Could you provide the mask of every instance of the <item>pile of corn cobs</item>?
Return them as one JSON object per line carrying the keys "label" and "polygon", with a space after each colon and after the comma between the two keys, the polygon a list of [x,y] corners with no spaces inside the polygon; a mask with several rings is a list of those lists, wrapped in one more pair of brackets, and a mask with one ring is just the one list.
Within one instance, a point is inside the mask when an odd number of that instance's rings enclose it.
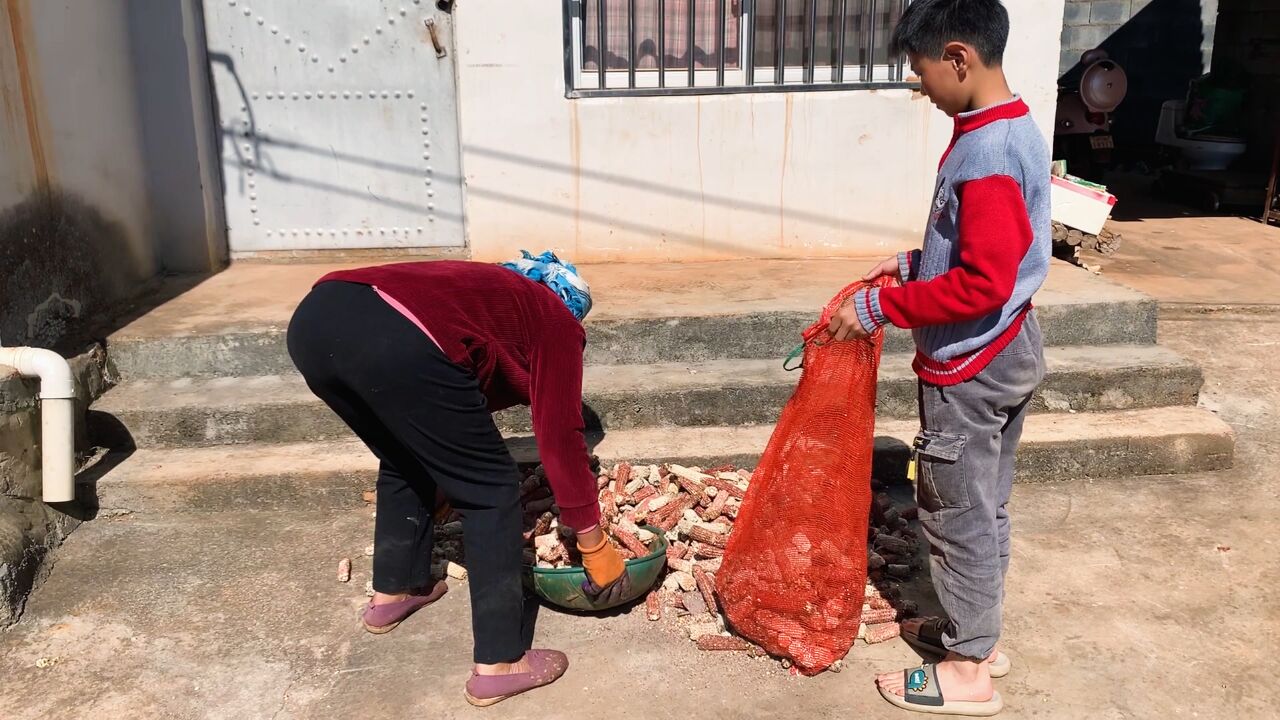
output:
{"label": "pile of corn cobs", "polygon": [[[631,465],[623,463],[599,471],[598,483],[603,527],[624,558],[645,557],[658,532],[664,533],[668,541],[666,578],[645,599],[646,614],[651,622],[672,616],[700,649],[748,652],[763,657],[763,650],[732,633],[720,611],[714,579],[753,473],[726,465],[706,470],[675,465]],[[859,638],[872,644],[899,636],[899,621],[918,612],[914,602],[902,600],[899,585],[921,567],[916,557],[919,545],[909,523],[917,515],[914,507],[898,509],[886,493],[877,492],[872,503],[868,542],[868,577]],[[564,567],[580,564],[571,529],[559,525],[554,501],[541,466],[527,469],[521,492],[525,514],[526,563],[540,567]]]}

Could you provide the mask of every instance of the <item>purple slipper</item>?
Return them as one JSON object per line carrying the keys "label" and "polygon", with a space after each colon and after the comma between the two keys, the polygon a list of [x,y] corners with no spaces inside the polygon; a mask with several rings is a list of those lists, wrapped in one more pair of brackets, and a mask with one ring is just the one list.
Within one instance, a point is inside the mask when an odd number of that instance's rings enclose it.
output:
{"label": "purple slipper", "polygon": [[367,631],[374,634],[385,634],[396,628],[399,624],[419,609],[435,602],[448,592],[448,586],[444,580],[439,580],[427,594],[412,594],[405,600],[375,605],[371,599],[362,613],[362,624]]}
{"label": "purple slipper", "polygon": [[465,687],[465,695],[468,702],[474,706],[483,707],[490,706],[515,695],[553,683],[563,675],[568,667],[568,658],[564,653],[554,650],[534,649],[526,652],[525,657],[531,669],[531,672],[503,675],[480,675],[473,672]]}

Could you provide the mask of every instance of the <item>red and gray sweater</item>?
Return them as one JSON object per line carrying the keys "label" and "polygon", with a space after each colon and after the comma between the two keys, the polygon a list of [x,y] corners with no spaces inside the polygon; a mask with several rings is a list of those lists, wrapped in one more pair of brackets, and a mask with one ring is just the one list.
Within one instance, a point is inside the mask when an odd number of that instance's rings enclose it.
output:
{"label": "red and gray sweater", "polygon": [[1018,335],[1034,294],[1047,278],[1051,253],[1050,174],[1049,151],[1023,100],[1016,97],[1007,102],[956,117],[954,137],[942,161],[923,248],[898,256],[903,285],[859,291],[852,299],[864,328],[873,330],[889,324],[913,330],[917,351],[913,367],[922,380],[935,385],[953,385],[973,378]]}
{"label": "red and gray sweater", "polygon": [[518,405],[530,405],[537,446],[564,523],[578,530],[599,523],[598,489],[585,442],[582,409],[583,358],[586,338],[584,328],[555,293],[543,285],[498,265],[456,261],[404,263],[334,272],[317,282],[342,281],[372,286],[395,301],[423,326],[448,358],[475,376],[491,412]]}

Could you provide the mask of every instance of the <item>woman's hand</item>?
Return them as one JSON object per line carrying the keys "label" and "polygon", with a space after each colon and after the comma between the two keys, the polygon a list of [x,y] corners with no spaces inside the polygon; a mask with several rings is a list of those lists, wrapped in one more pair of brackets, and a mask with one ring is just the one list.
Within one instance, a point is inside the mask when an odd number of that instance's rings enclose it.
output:
{"label": "woman's hand", "polygon": [[584,568],[588,578],[583,584],[583,591],[596,602],[603,604],[614,604],[629,592],[630,586],[624,563],[620,555],[604,535],[603,531],[598,526],[586,532],[578,535],[577,546],[582,556]]}

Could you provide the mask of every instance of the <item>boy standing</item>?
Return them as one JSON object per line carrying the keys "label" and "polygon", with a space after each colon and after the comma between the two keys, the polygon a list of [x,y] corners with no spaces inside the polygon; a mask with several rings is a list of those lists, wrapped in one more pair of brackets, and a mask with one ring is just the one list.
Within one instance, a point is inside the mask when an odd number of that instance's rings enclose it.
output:
{"label": "boy standing", "polygon": [[922,250],[901,254],[874,267],[865,279],[890,276],[901,285],[860,291],[832,320],[829,330],[837,340],[859,337],[888,324],[912,329],[917,349],[913,366],[919,377],[920,430],[913,457],[921,524],[929,544],[932,580],[947,617],[917,620],[903,624],[904,640],[944,657],[940,662],[879,676],[876,683],[885,699],[910,711],[991,716],[1003,707],[990,679],[1008,673],[1009,659],[996,650],[1010,549],[1009,501],[1015,455],[1028,402],[1044,374],[1042,336],[1030,300],[1047,275],[1051,255],[1049,151],[1024,102],[1010,91],[1001,66],[1010,23],[1001,0],[915,0],[905,11],[893,37],[894,52],[906,51],[925,96],[955,120],[955,134],[941,165]]}

